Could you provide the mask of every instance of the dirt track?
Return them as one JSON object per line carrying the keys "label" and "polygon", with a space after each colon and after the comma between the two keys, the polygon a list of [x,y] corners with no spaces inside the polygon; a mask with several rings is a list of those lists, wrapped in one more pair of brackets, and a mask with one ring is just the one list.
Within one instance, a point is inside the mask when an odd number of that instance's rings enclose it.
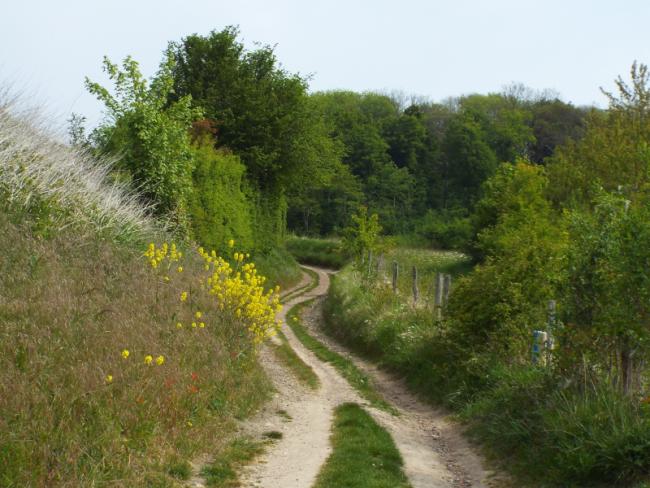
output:
{"label": "dirt track", "polygon": [[321,305],[329,286],[329,276],[325,270],[310,267],[319,274],[320,282],[316,288],[289,301],[281,314],[283,321],[290,306],[315,297],[315,303],[305,311],[304,322],[311,332],[332,349],[349,357],[373,379],[376,387],[399,412],[398,417],[371,407],[331,365],[322,362],[303,346],[288,326],[282,328],[291,346],[302,360],[311,366],[321,381],[321,387],[315,391],[307,390],[282,366],[268,350],[263,351],[261,359],[278,392],[265,409],[244,427],[247,432],[256,436],[272,430],[282,432],[282,438],[268,449],[267,453],[245,469],[241,477],[243,486],[266,488],[310,488],[331,450],[329,439],[334,409],[343,402],[355,402],[363,406],[383,426],[390,432],[404,460],[405,472],[414,488],[461,487],[483,487],[502,486],[484,467],[481,460],[461,435],[457,425],[447,420],[443,413],[418,401],[399,380],[359,359],[320,333]]}

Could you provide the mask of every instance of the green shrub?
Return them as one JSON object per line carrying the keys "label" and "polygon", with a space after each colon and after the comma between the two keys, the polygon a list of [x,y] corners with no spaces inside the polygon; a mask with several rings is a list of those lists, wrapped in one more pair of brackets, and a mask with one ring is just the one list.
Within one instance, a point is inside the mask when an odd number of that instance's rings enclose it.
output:
{"label": "green shrub", "polygon": [[284,289],[288,288],[297,283],[302,278],[302,273],[298,264],[288,252],[282,248],[273,248],[266,252],[262,253],[257,253],[253,256],[253,260],[261,274],[266,277],[268,286],[280,285]]}
{"label": "green shrub", "polygon": [[438,211],[428,210],[416,227],[418,235],[425,239],[429,246],[441,249],[467,249],[471,240],[474,236],[474,232],[466,209],[460,208],[461,209],[446,211]]}
{"label": "green shrub", "polygon": [[327,267],[333,269],[339,269],[350,259],[339,240],[331,239],[322,239],[293,236],[289,236],[285,242],[286,249],[301,263]]}
{"label": "green shrub", "polygon": [[244,185],[245,167],[240,161],[238,156],[215,150],[209,140],[204,139],[194,146],[194,157],[196,164],[193,174],[193,192],[190,200],[189,211],[194,238],[204,247],[222,252],[227,251],[227,240],[234,239],[239,249],[252,250],[254,245],[252,222],[252,209],[245,192]]}

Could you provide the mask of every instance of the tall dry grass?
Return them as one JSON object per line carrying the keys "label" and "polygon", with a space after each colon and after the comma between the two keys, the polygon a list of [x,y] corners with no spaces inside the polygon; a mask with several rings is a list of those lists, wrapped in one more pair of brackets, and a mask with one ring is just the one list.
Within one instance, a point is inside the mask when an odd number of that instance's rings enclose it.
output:
{"label": "tall dry grass", "polygon": [[[267,381],[259,369],[247,332],[218,319],[215,299],[199,291],[196,280],[203,263],[187,259],[182,273],[175,272],[167,284],[144,262],[139,251],[78,235],[61,235],[47,240],[30,234],[29,227],[10,223],[5,215],[0,217],[0,245],[4,251],[0,260],[0,486],[78,486],[104,482],[124,486],[143,486],[148,483],[171,482],[166,466],[179,460],[188,461],[199,453],[218,450],[220,441],[234,426],[234,419],[252,411],[268,394]],[[206,328],[191,328],[189,316],[200,309]],[[165,357],[162,365],[144,363],[145,355]],[[179,302],[180,292],[190,290],[188,302]],[[125,348],[131,352],[126,360],[120,354]],[[175,326],[179,320],[185,324],[182,330]]]}
{"label": "tall dry grass", "polygon": [[24,108],[20,100],[11,96],[7,90],[0,88],[0,189],[5,195],[6,202],[18,208],[24,208],[44,201],[57,212],[50,212],[51,225],[59,231],[71,225],[79,226],[85,224],[96,230],[110,230],[119,233],[128,233],[151,230],[155,223],[149,217],[149,209],[139,200],[137,195],[123,184],[110,181],[111,161],[97,159],[85,150],[68,146],[56,141],[47,127],[47,123],[38,110]]}
{"label": "tall dry grass", "polygon": [[[107,180],[111,166],[55,141],[45,133],[29,112],[19,112],[5,93],[0,95],[0,376],[0,487],[48,486],[176,486],[189,471],[188,462],[200,454],[213,454],[223,446],[239,419],[253,411],[269,394],[269,383],[259,366],[247,331],[219,318],[215,298],[201,292],[197,279],[205,263],[187,248],[182,271],[168,272],[169,282],[143,258],[145,240],[161,231],[135,194]],[[191,328],[190,315],[201,310],[206,327]],[[179,301],[180,291],[190,291],[187,303]],[[153,357],[152,365],[144,364],[147,354]],[[160,366],[154,361],[159,355],[165,358]],[[121,353],[126,349],[130,352],[126,360]]]}

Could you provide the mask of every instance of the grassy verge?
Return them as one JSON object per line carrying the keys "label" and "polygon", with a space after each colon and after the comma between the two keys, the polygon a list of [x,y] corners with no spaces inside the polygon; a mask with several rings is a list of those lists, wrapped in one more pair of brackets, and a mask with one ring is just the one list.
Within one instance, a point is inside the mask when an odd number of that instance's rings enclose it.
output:
{"label": "grassy verge", "polygon": [[333,269],[340,269],[348,262],[350,258],[345,252],[339,240],[329,239],[320,239],[303,237],[291,236],[286,239],[285,244],[288,251],[301,263],[325,267]]}
{"label": "grassy verge", "polygon": [[[165,278],[141,256],[147,245],[119,244],[101,238],[90,229],[46,233],[31,213],[0,212],[0,244],[5,250],[0,263],[0,450],[0,486],[35,486],[108,484],[118,479],[127,486],[165,486],[184,476],[186,463],[200,453],[213,454],[236,428],[236,420],[254,412],[270,395],[271,385],[259,366],[253,345],[237,324],[219,315],[218,304],[196,286],[196,277],[203,272],[203,262],[186,248],[180,273],[174,267]],[[201,311],[203,328],[189,326],[195,311]],[[189,292],[186,303],[178,300],[182,291]]]}
{"label": "grassy verge", "polygon": [[453,326],[435,320],[430,310],[412,308],[404,299],[394,295],[388,286],[361,285],[353,270],[345,269],[334,277],[325,307],[326,331],[361,354],[371,357],[404,377],[412,390],[435,403],[442,403],[456,412],[467,422],[470,434],[481,443],[495,460],[507,460],[507,469],[516,476],[522,486],[585,487],[644,486],[633,484],[649,480],[650,467],[650,403],[622,396],[608,387],[585,384],[568,384],[551,369],[505,363],[476,356],[453,340]]}
{"label": "grassy verge", "polygon": [[432,299],[435,292],[435,275],[439,272],[446,273],[458,276],[470,271],[472,267],[471,260],[464,254],[452,251],[437,251],[421,248],[403,248],[399,247],[389,250],[383,257],[384,263],[378,281],[390,283],[392,279],[392,263],[397,262],[399,267],[398,282],[398,291],[405,296],[409,296],[412,292],[412,267],[417,267],[420,293],[424,300]]}
{"label": "grassy verge", "polygon": [[357,368],[351,360],[331,350],[322,343],[309,334],[300,320],[300,313],[303,308],[313,301],[311,300],[296,305],[287,313],[287,320],[289,325],[298,339],[322,361],[332,364],[347,381],[367,400],[374,406],[393,414],[397,414],[396,410],[384,400],[382,396],[375,390],[369,377]]}
{"label": "grassy verge", "polygon": [[344,487],[367,488],[407,488],[411,486],[402,470],[402,459],[390,435],[372,419],[372,417],[356,404],[348,403],[336,408],[332,438],[333,451],[318,475],[314,488],[339,488]]}
{"label": "grassy verge", "polygon": [[282,332],[279,333],[282,343],[279,345],[271,345],[273,351],[277,358],[305,385],[314,390],[319,388],[320,384],[318,376],[316,375],[311,367],[302,361],[288,343],[286,338]]}
{"label": "grassy verge", "polygon": [[265,448],[269,441],[256,441],[248,439],[240,438],[232,441],[222,450],[218,453],[213,461],[207,466],[202,469],[201,473],[210,487],[223,488],[237,487],[241,486],[237,474],[239,468],[248,463],[256,457],[264,452]]}
{"label": "grassy verge", "polygon": [[299,282],[302,276],[301,270],[298,264],[291,254],[284,249],[280,248],[275,248],[264,254],[254,256],[254,260],[257,268],[261,274],[267,278],[269,286],[279,285],[283,289],[287,289]]}

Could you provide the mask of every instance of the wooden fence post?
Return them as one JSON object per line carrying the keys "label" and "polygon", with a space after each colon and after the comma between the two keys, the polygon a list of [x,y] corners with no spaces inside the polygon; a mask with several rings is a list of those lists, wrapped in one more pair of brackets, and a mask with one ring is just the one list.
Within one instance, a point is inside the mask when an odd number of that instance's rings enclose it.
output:
{"label": "wooden fence post", "polygon": [[451,286],[452,279],[451,275],[446,274],[444,275],[443,292],[443,300],[445,305],[447,305]]}
{"label": "wooden fence post", "polygon": [[442,309],[443,287],[443,274],[439,272],[436,274],[434,305],[434,309],[437,319],[441,321],[442,315]]}
{"label": "wooden fence post", "polygon": [[412,286],[414,303],[417,303],[419,295],[418,285],[417,281],[418,281],[417,269],[416,266],[413,266],[412,271]]}
{"label": "wooden fence post", "polygon": [[549,300],[548,305],[547,334],[547,338],[545,346],[546,352],[546,364],[549,365],[551,357],[551,350],[554,345],[553,332],[555,327],[556,321],[556,317],[557,305],[555,300]]}
{"label": "wooden fence post", "polygon": [[392,276],[392,284],[393,292],[397,294],[398,277],[399,269],[397,261],[393,261]]}

